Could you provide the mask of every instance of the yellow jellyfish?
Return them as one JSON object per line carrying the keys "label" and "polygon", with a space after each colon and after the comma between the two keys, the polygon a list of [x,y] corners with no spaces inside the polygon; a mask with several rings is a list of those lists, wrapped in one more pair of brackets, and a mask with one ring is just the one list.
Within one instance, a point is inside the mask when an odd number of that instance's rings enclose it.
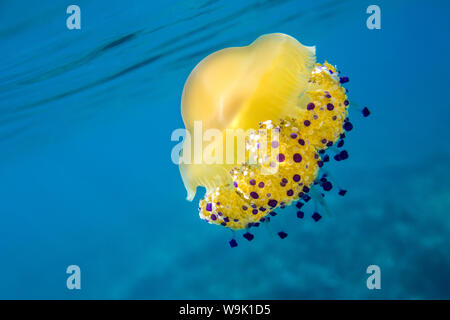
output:
{"label": "yellow jellyfish", "polygon": [[[317,183],[327,192],[331,184],[324,175],[319,181],[319,169],[330,157],[323,151],[333,145],[336,160],[344,160],[349,154],[338,149],[336,143],[341,145],[345,130],[352,130],[347,118],[348,103],[345,89],[341,84],[348,81],[348,77],[339,77],[335,67],[326,62],[322,64],[316,63],[314,47],[305,46],[287,34],[275,33],[261,36],[248,46],[222,49],[204,58],[189,75],[183,90],[181,108],[184,124],[191,138],[184,141],[182,155],[186,161],[180,162],[180,172],[188,194],[187,199],[192,201],[198,187],[206,187],[206,194],[199,204],[199,216],[210,223],[224,226],[231,229],[247,229],[269,219],[276,208],[286,206],[296,200],[298,207],[310,199],[311,190]],[[212,163],[205,155],[210,151],[207,144],[194,145],[199,139],[196,125],[201,124],[201,132],[212,130],[219,135],[219,147]],[[228,141],[228,133],[233,130],[244,132],[245,142],[242,147]],[[251,241],[254,236],[247,232],[244,237]],[[241,159],[235,155],[243,149]],[[288,234],[280,232],[280,237],[284,238]],[[234,238],[230,243],[232,247],[236,245]],[[231,162],[226,156],[232,152]],[[258,149],[264,149],[265,153],[259,154]],[[316,215],[315,220],[321,219]]]}

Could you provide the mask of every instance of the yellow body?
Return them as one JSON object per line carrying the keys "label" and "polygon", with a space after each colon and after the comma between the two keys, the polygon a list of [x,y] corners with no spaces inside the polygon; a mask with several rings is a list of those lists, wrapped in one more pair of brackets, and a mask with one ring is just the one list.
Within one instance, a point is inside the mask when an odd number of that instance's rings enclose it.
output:
{"label": "yellow body", "polygon": [[[182,115],[187,130],[193,135],[194,121],[202,121],[203,130],[216,129],[224,134],[227,129],[253,129],[253,134],[246,137],[245,162],[225,163],[225,155],[231,151],[224,143],[223,163],[209,164],[202,160],[198,163],[188,164],[180,163],[180,169],[188,194],[188,199],[192,200],[199,185],[207,188],[205,198],[200,201],[200,217],[211,223],[223,225],[232,229],[246,228],[251,223],[258,222],[278,206],[288,204],[302,196],[303,190],[314,182],[318,174],[320,157],[317,151],[325,148],[339,139],[347,113],[345,89],[340,85],[335,68],[327,63],[323,65],[315,64],[315,48],[304,46],[291,37],[283,34],[268,34],[260,37],[247,47],[223,49],[207,57],[196,66],[186,82],[182,99]],[[261,143],[265,144],[271,157],[257,158],[255,163],[250,161],[250,150],[255,150]],[[197,153],[205,150],[195,150],[185,142],[182,153],[189,152],[193,161]],[[275,166],[277,170],[271,174],[267,172]],[[277,135],[271,135],[270,130],[276,129]],[[306,107],[314,103],[314,109]],[[328,105],[333,104],[332,110]]]}

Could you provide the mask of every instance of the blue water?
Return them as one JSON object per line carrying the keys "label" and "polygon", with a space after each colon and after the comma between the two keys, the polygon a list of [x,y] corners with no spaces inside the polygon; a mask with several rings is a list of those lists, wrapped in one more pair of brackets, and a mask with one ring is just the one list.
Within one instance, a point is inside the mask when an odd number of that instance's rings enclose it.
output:
{"label": "blue water", "polygon": [[[415,299],[450,298],[450,137],[449,53],[449,1],[375,1],[381,8],[382,30],[366,29],[366,9],[373,1],[113,1],[75,1],[81,8],[82,30],[66,29],[67,1],[0,1],[0,257],[0,298],[115,299],[145,298],[154,299]],[[373,114],[364,120],[356,111],[350,115],[355,127],[345,143],[351,159],[331,166],[335,177],[349,191],[346,197],[330,196],[327,201],[334,214],[315,223],[310,217],[298,222],[293,207],[274,219],[271,234],[260,228],[251,244],[239,236],[239,247],[229,249],[230,231],[200,221],[197,212],[198,195],[192,203],[185,200],[185,191],[177,167],[170,160],[172,130],[183,127],[180,111],[181,90],[190,71],[206,55],[224,47],[246,45],[263,33],[282,32],[292,35],[306,45],[316,45],[319,62],[328,59],[350,77],[349,100],[369,107]],[[82,274],[81,290],[66,289],[66,266],[79,264]],[[381,290],[366,289],[366,267],[373,264],[381,266]],[[283,229],[290,235],[283,240],[272,234]]]}

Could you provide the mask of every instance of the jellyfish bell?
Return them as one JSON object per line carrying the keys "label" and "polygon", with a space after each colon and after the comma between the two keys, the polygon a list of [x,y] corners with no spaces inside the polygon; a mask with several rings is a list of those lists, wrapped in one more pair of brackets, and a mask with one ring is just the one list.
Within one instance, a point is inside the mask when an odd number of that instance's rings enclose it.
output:
{"label": "jellyfish bell", "polygon": [[[341,161],[348,158],[348,152],[342,149],[345,132],[352,130],[347,111],[349,104],[343,84],[348,82],[348,77],[340,76],[335,66],[325,62],[321,64],[315,62],[315,47],[306,47],[288,35],[277,33],[261,36],[248,46],[223,49],[208,56],[197,65],[188,77],[183,90],[181,108],[186,134],[182,150],[182,160],[179,165],[182,178],[188,193],[188,200],[193,200],[198,186],[206,187],[206,194],[199,202],[199,217],[211,224],[221,225],[233,230],[245,229],[244,238],[250,241],[255,237],[247,229],[267,222],[277,214],[274,210],[282,209],[295,201],[298,209],[312,199],[329,212],[322,198],[326,192],[341,189],[338,194],[342,196],[347,192],[340,188],[334,188],[329,173],[320,174],[325,163],[331,160]],[[316,210],[311,218],[317,222],[323,217]],[[277,233],[282,240],[288,236],[284,230]],[[236,240],[231,239],[230,247],[238,246]],[[305,213],[299,210],[297,217],[302,219]],[[253,152],[261,147],[266,153]],[[371,113],[364,108],[363,115],[367,116]],[[238,141],[243,135],[244,143],[233,143]],[[212,162],[210,153],[214,154]]]}
{"label": "jellyfish bell", "polygon": [[[181,104],[181,111],[186,130],[190,132],[192,139],[185,141],[182,152],[192,155],[192,160],[201,160],[188,163],[180,163],[180,170],[190,201],[194,198],[198,186],[205,186],[208,192],[222,185],[232,182],[230,170],[239,163],[227,163],[225,156],[231,152],[237,153],[236,146],[226,143],[226,130],[247,130],[257,128],[259,123],[268,120],[276,121],[282,118],[292,116],[298,111],[299,100],[303,106],[310,100],[305,93],[310,75],[315,65],[315,48],[305,46],[287,34],[275,33],[261,36],[248,46],[222,49],[206,57],[193,69],[184,86]],[[203,130],[216,129],[222,133],[223,159],[217,163],[205,163],[203,155],[206,145],[195,148],[194,143],[199,140],[195,135],[194,124],[201,121]]]}

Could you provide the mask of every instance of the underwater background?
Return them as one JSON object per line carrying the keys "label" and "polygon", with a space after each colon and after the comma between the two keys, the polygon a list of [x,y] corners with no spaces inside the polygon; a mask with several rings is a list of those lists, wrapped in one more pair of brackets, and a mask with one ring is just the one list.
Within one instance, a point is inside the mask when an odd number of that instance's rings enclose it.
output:
{"label": "underwater background", "polygon": [[[213,1],[49,1],[0,1],[0,294],[1,299],[450,299],[450,129],[449,59],[450,3],[446,1]],[[189,73],[203,57],[225,47],[246,45],[264,33],[285,32],[306,45],[316,45],[318,62],[326,59],[350,77],[349,101],[370,108],[372,115],[364,119],[357,110],[349,111],[354,127],[345,142],[351,158],[329,166],[338,183],[348,190],[347,196],[327,195],[327,202],[334,214],[315,223],[310,217],[314,205],[307,204],[305,219],[299,220],[292,205],[272,220],[272,234],[263,228],[255,229],[255,239],[249,243],[238,234],[239,247],[229,248],[230,230],[208,224],[198,218],[197,203],[203,192],[189,203],[177,166],[171,162],[171,150],[177,143],[170,140],[172,130],[183,127],[180,111],[181,91]],[[72,3],[81,7],[81,30],[66,29],[66,7]],[[81,266],[81,290],[66,289],[66,267],[73,264]],[[381,7],[381,30],[368,30],[366,8],[373,3]],[[366,268],[374,264],[381,267],[381,290],[368,290]],[[284,230],[290,235],[282,241],[275,233]]]}

